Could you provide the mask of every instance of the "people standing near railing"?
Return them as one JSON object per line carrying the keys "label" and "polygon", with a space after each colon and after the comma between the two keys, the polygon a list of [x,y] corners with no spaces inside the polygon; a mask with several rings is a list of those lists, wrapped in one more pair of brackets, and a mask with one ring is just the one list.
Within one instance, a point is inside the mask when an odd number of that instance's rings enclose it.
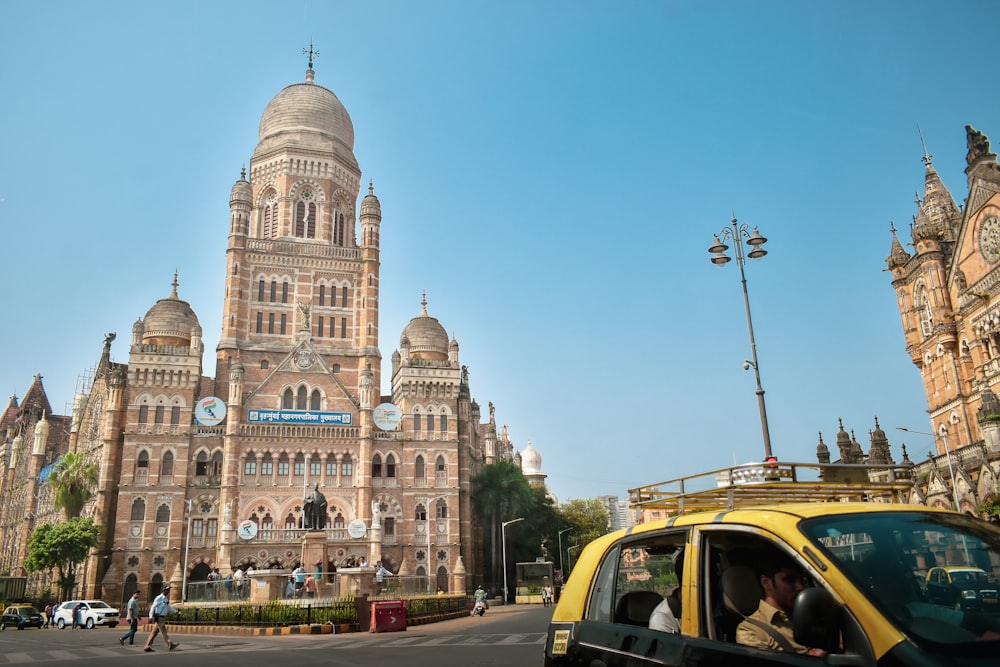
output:
{"label": "people standing near railing", "polygon": [[238,566],[233,573],[233,595],[235,599],[243,599],[243,589],[244,571]]}

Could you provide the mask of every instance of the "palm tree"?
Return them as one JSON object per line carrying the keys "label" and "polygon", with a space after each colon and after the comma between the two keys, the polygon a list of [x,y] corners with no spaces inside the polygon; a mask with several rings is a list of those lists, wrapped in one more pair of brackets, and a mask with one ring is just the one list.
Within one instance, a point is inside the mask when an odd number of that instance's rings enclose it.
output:
{"label": "palm tree", "polygon": [[92,489],[98,484],[98,469],[96,464],[87,462],[83,455],[73,452],[68,452],[54,464],[47,482],[53,489],[54,495],[54,505],[56,509],[63,509],[67,519],[79,517],[85,505],[93,496]]}
{"label": "palm tree", "polygon": [[472,500],[479,516],[483,517],[487,527],[488,543],[487,547],[490,553],[490,576],[493,582],[502,580],[501,559],[501,522],[524,516],[524,512],[532,506],[532,495],[528,484],[520,468],[511,461],[500,461],[484,466],[472,481]]}

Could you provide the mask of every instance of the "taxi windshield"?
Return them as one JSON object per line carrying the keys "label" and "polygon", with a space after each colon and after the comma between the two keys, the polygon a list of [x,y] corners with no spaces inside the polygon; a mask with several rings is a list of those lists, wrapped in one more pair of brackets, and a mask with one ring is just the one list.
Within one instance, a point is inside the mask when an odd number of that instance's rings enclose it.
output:
{"label": "taxi windshield", "polygon": [[822,517],[802,522],[802,529],[812,540],[894,624],[919,643],[971,646],[984,640],[1000,642],[1000,607],[997,575],[1000,571],[1000,528],[966,515],[935,512],[912,511],[863,513]]}

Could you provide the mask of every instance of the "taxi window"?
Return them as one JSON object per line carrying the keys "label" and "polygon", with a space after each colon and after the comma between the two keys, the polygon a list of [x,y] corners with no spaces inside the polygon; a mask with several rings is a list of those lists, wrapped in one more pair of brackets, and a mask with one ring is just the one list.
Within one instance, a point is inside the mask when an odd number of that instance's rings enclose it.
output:
{"label": "taxi window", "polygon": [[587,619],[647,627],[653,611],[664,599],[678,588],[679,583],[675,568],[675,558],[682,552],[687,532],[680,530],[666,533],[658,533],[622,542],[606,554],[594,582]]}
{"label": "taxi window", "polygon": [[904,512],[869,513],[812,519],[802,523],[805,531],[823,552],[855,582],[858,588],[898,626],[918,641],[948,644],[956,656],[976,652],[975,644],[1000,639],[1000,606],[997,575],[1000,570],[1000,532],[985,522],[962,515],[914,511]]}

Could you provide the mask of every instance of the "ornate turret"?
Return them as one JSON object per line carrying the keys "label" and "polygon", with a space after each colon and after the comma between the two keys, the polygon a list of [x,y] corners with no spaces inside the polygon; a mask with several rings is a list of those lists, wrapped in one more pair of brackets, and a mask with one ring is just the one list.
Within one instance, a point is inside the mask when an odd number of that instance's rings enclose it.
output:
{"label": "ornate turret", "polygon": [[829,449],[823,440],[821,431],[819,434],[819,441],[817,447],[817,459],[819,463],[828,464],[831,462]]}
{"label": "ornate turret", "polygon": [[892,458],[887,436],[879,425],[877,416],[875,419],[875,429],[870,432],[871,447],[869,451],[868,462],[876,464],[889,464],[894,463]]}

